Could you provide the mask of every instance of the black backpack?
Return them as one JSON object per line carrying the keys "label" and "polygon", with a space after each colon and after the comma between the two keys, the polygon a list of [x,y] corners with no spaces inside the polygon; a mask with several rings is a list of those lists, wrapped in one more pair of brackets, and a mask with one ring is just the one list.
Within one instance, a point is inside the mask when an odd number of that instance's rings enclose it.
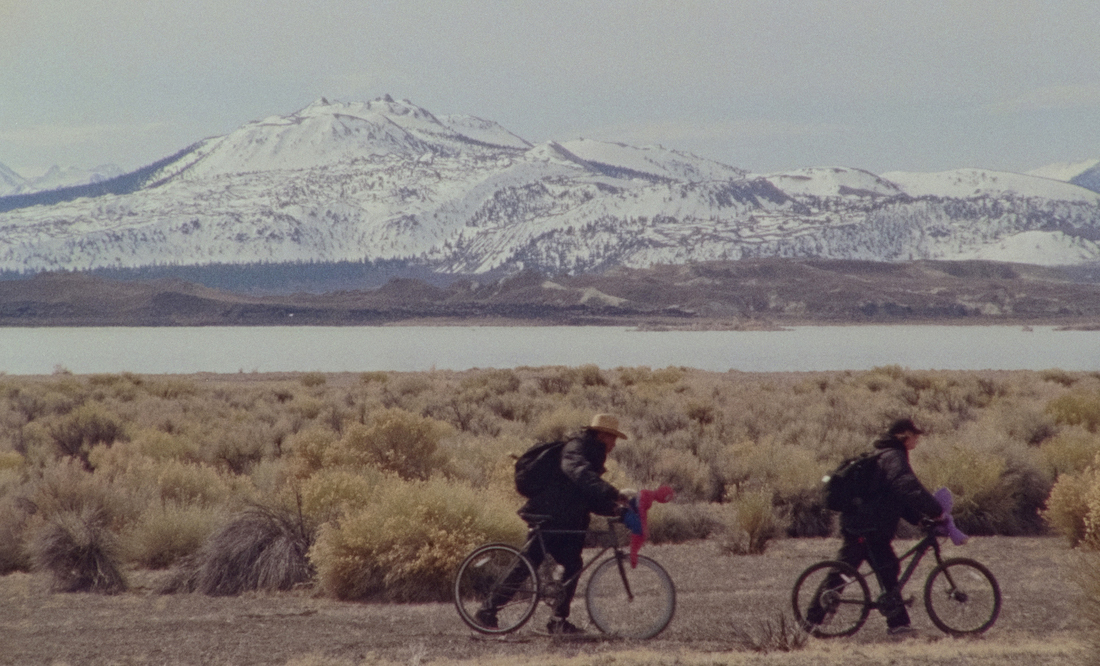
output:
{"label": "black backpack", "polygon": [[516,490],[525,497],[531,498],[546,488],[555,476],[565,476],[561,470],[561,456],[566,441],[554,441],[534,445],[517,459],[515,465],[515,480]]}
{"label": "black backpack", "polygon": [[881,451],[872,451],[844,461],[829,475],[823,478],[826,509],[843,512],[854,509],[864,502],[878,494],[880,483],[878,465],[878,457]]}

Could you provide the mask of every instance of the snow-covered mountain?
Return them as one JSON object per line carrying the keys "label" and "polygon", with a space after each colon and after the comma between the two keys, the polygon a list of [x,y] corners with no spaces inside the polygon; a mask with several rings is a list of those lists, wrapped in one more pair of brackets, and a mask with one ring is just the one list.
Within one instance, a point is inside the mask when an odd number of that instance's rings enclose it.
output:
{"label": "snow-covered mountain", "polygon": [[56,165],[52,166],[43,174],[33,177],[25,177],[0,163],[0,196],[47,191],[70,187],[99,183],[123,175],[122,169],[112,164],[101,165],[90,169],[75,167],[62,168]]}
{"label": "snow-covered mountain", "polygon": [[19,192],[26,183],[26,179],[5,165],[0,162],[0,197]]}
{"label": "snow-covered mountain", "polygon": [[252,122],[225,136],[208,138],[148,168],[107,182],[109,194],[78,188],[47,199],[0,197],[0,270],[19,271],[181,265],[387,261],[451,274],[536,268],[551,273],[768,256],[893,260],[978,258],[1045,264],[1076,264],[1100,260],[1100,192],[1046,175],[1012,174],[970,169],[934,174],[880,174],[832,166],[761,175],[658,146],[637,147],[582,139],[534,145],[493,122],[469,116],[438,116],[407,101],[385,97],[362,103],[343,103],[321,99],[293,114]]}

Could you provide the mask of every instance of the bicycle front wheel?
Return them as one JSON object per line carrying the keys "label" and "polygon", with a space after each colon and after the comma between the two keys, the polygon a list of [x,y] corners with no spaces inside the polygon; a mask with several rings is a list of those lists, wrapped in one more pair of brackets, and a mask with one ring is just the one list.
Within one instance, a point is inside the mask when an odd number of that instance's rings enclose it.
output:
{"label": "bicycle front wheel", "polygon": [[539,581],[535,568],[519,550],[507,544],[493,543],[478,547],[460,564],[454,582],[453,591],[456,608],[463,621],[474,630],[488,634],[503,634],[516,630],[528,621],[536,609],[539,597],[538,591]]}
{"label": "bicycle front wheel", "polygon": [[590,619],[605,634],[624,638],[645,639],[655,636],[668,627],[675,610],[675,590],[673,582],[667,573],[657,562],[644,556],[638,556],[637,567],[632,567],[628,557],[615,556],[603,561],[593,572],[586,588],[586,604]]}
{"label": "bicycle front wheel", "polygon": [[792,591],[792,603],[796,622],[814,637],[827,638],[852,635],[861,628],[868,618],[871,608],[870,592],[865,579],[852,567],[844,562],[827,560],[811,565],[798,578]]}
{"label": "bicycle front wheel", "polygon": [[924,591],[924,603],[930,619],[941,630],[952,635],[976,634],[984,632],[994,624],[1000,612],[1002,599],[998,583],[993,575],[984,565],[967,558],[952,558],[942,562],[929,574]]}

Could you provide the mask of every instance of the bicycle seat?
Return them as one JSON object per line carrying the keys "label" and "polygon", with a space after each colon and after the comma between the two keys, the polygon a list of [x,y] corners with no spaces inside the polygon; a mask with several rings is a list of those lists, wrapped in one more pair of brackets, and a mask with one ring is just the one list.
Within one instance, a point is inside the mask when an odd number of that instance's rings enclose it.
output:
{"label": "bicycle seat", "polygon": [[523,512],[517,512],[520,517],[531,526],[541,526],[552,519],[553,517],[549,515],[527,513]]}

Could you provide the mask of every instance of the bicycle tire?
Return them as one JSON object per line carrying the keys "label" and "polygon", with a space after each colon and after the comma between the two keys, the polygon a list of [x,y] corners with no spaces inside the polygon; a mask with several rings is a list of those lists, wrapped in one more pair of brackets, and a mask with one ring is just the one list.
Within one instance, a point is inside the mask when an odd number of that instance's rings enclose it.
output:
{"label": "bicycle tire", "polygon": [[[453,591],[455,606],[462,620],[471,628],[484,634],[505,634],[516,630],[524,625],[535,612],[539,599],[539,579],[536,569],[520,550],[510,545],[501,543],[490,543],[478,547],[467,556],[459,566],[454,580]],[[490,626],[478,620],[477,615],[485,603],[505,582],[510,573],[518,567],[526,570],[526,577],[514,585],[514,592],[506,602],[498,606],[496,613],[496,626]]]}
{"label": "bicycle tire", "polygon": [[[842,561],[826,560],[812,565],[801,573],[792,590],[792,604],[796,623],[814,637],[823,638],[850,636],[859,630],[865,623],[872,607],[870,591],[865,578],[854,568]],[[820,622],[810,623],[807,617],[814,605],[820,605],[823,616]]]}
{"label": "bicycle tire", "polygon": [[1002,598],[998,582],[992,573],[983,564],[968,558],[951,558],[944,561],[931,571],[926,581],[924,592],[925,608],[934,625],[946,633],[957,636],[983,633],[995,623],[1001,610]]}
{"label": "bicycle tire", "polygon": [[[675,587],[668,573],[655,560],[639,555],[636,567],[632,567],[627,556],[616,556],[605,560],[596,567],[587,584],[585,593],[587,610],[591,621],[604,633],[611,636],[634,639],[649,639],[661,633],[670,623],[675,611],[676,601]],[[621,573],[626,576],[625,584]]]}

